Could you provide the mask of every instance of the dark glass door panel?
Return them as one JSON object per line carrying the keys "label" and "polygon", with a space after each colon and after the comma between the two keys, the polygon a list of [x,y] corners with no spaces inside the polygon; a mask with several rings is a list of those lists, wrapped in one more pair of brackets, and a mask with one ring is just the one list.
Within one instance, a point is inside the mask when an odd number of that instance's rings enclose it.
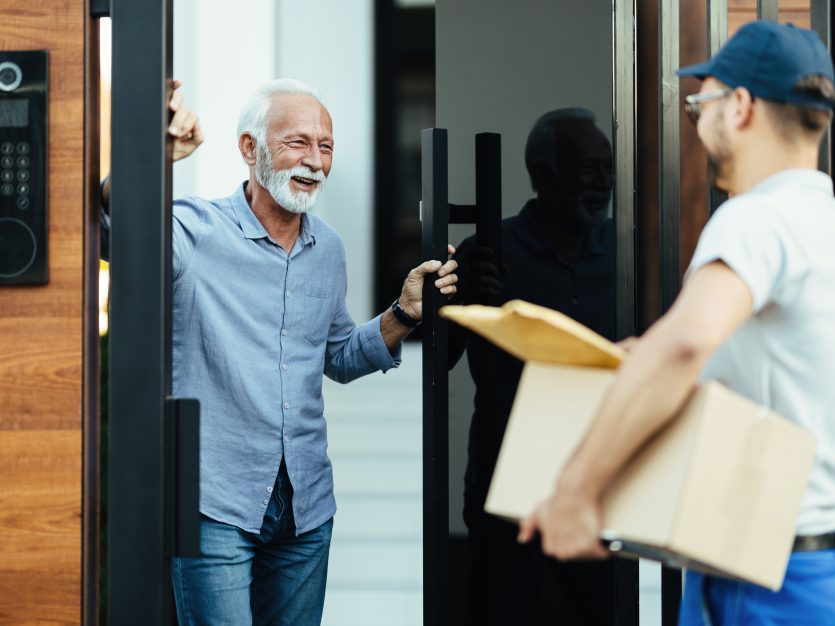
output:
{"label": "dark glass door panel", "polygon": [[[486,248],[472,236],[472,226],[449,226],[449,240],[459,248],[460,302],[499,305],[516,298],[561,311],[612,340],[631,334],[634,327],[633,171],[634,94],[632,3],[596,3],[580,2],[543,3],[530,0],[508,3],[467,0],[439,0],[436,4],[436,127],[448,129],[448,201],[456,206],[476,203],[475,135],[487,131],[501,135],[501,207],[503,218],[500,251]],[[637,566],[631,563],[561,564],[542,555],[537,545],[519,546],[515,526],[483,513],[483,506],[523,363],[484,341],[449,327],[448,338],[455,366],[449,373],[448,420],[449,516],[424,528],[424,535],[448,533],[448,624],[637,624]],[[439,559],[424,566],[443,567]],[[435,623],[433,615],[426,615],[424,622]]]}

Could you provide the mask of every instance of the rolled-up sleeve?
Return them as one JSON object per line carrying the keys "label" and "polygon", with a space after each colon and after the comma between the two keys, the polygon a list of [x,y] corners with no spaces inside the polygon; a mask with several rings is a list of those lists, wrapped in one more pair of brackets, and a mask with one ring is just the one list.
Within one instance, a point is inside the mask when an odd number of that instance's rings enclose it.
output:
{"label": "rolled-up sleeve", "polygon": [[327,344],[325,372],[326,376],[340,383],[346,383],[365,375],[379,370],[385,372],[400,365],[401,361],[401,346],[397,347],[393,355],[386,346],[380,330],[381,314],[362,325],[356,326],[347,311],[343,300],[332,323]]}

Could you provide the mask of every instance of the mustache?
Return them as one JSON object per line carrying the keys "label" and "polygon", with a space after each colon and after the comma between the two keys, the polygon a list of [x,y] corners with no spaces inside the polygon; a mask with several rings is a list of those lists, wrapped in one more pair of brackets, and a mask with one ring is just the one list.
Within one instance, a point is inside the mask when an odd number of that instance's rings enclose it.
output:
{"label": "mustache", "polygon": [[315,171],[306,166],[298,165],[281,171],[285,172],[288,177],[300,177],[314,180],[318,183],[325,183],[327,177],[322,170]]}

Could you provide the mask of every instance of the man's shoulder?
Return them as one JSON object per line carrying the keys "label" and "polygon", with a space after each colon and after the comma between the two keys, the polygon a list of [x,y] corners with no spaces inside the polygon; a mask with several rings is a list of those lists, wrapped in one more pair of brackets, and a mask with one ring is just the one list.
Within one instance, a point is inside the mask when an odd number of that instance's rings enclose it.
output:
{"label": "man's shoulder", "polygon": [[172,206],[172,213],[175,220],[186,226],[208,226],[220,220],[234,219],[234,211],[231,196],[213,199],[209,199],[197,196],[184,196],[174,200]]}
{"label": "man's shoulder", "polygon": [[173,202],[173,210],[176,212],[200,212],[221,211],[232,206],[232,200],[231,196],[213,199],[209,199],[193,195],[176,198]]}

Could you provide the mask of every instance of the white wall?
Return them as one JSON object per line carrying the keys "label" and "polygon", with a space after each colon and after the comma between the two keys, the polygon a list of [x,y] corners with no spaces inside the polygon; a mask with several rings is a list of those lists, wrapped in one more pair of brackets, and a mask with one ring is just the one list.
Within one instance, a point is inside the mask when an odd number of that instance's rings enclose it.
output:
{"label": "white wall", "polygon": [[188,104],[199,115],[207,140],[192,157],[174,165],[174,197],[191,194],[212,198],[229,195],[249,175],[237,147],[236,127],[239,112],[248,97],[259,84],[274,78],[275,64],[274,3],[269,0],[243,0],[233,3],[216,0],[178,0],[174,4],[174,76],[184,82],[183,90]]}

